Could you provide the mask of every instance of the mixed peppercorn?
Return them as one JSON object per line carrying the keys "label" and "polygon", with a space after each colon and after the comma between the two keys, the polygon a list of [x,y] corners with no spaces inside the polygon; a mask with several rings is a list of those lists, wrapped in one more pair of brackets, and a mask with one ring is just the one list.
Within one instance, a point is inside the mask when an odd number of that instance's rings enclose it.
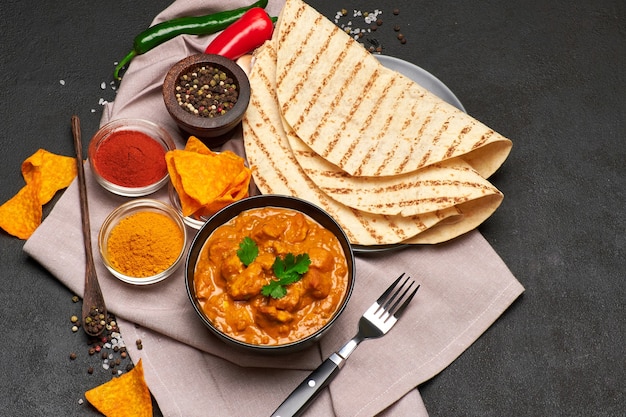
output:
{"label": "mixed peppercorn", "polygon": [[238,95],[238,91],[237,86],[232,78],[225,72],[220,69],[210,66],[199,66],[180,76],[177,83],[176,90],[176,95],[179,105],[186,111],[192,114],[204,117],[215,117],[223,115],[233,108],[237,101]]}
{"label": "mixed peppercorn", "polygon": [[103,330],[106,325],[106,318],[104,313],[100,312],[98,308],[91,306],[89,313],[84,319],[84,324],[89,334],[99,334]]}
{"label": "mixed peppercorn", "polygon": [[[115,317],[109,313],[106,317],[96,310],[91,312],[89,316],[85,318],[85,323],[81,323],[76,315],[70,316],[70,322],[72,326],[71,330],[76,333],[81,325],[85,325],[102,326],[103,331],[100,337],[88,337],[87,348],[87,354],[101,360],[101,368],[108,370],[115,376],[121,375],[124,371],[128,372],[134,367],[128,355],[127,349],[120,333]],[[80,353],[74,352],[70,352],[69,357],[72,361],[78,358]],[[96,369],[92,366],[87,367],[87,373],[93,374]],[[81,299],[75,295],[72,299],[73,303],[78,303]],[[91,324],[87,324],[88,320]]]}

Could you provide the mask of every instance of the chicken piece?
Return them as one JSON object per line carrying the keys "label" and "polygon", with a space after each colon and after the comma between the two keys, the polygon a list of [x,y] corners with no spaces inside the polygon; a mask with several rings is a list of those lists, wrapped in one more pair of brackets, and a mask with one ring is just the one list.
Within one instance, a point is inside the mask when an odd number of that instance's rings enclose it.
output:
{"label": "chicken piece", "polygon": [[274,239],[278,239],[283,233],[286,227],[285,223],[281,222],[271,221],[267,221],[262,225],[261,230],[264,240],[267,238]]}
{"label": "chicken piece", "polygon": [[245,331],[249,326],[254,326],[254,319],[250,312],[245,308],[238,306],[234,303],[230,302],[228,308],[225,309],[226,313],[225,315],[226,323],[230,326],[233,331],[240,333]]}
{"label": "chicken piece", "polygon": [[210,278],[210,270],[204,270],[201,272],[196,272],[196,277],[195,275],[194,282],[195,286],[196,296],[200,301],[208,299],[214,292],[215,288]]}
{"label": "chicken piece", "polygon": [[258,312],[265,318],[275,322],[282,323],[286,323],[292,320],[293,318],[292,314],[287,311],[278,309],[272,305],[266,305],[259,307]]}
{"label": "chicken piece", "polygon": [[242,273],[244,269],[244,266],[237,255],[234,254],[225,259],[219,264],[220,269],[220,273],[223,278],[227,283],[234,279]]}
{"label": "chicken piece", "polygon": [[269,280],[263,272],[261,264],[253,262],[239,274],[233,277],[228,283],[227,292],[234,300],[247,300],[259,294],[262,288]]}
{"label": "chicken piece", "polygon": [[208,249],[208,255],[209,259],[213,264],[218,265],[222,262],[222,260],[230,256],[233,252],[233,247],[232,243],[227,240],[216,240]]}
{"label": "chicken piece", "polygon": [[275,256],[269,253],[260,253],[255,260],[255,263],[259,264],[264,271],[267,271],[271,273],[273,269],[273,265],[275,258]]}
{"label": "chicken piece", "polygon": [[270,299],[269,304],[275,306],[277,309],[284,310],[291,312],[295,312],[299,309],[300,303],[301,298],[304,291],[302,280],[292,284],[287,287],[287,292],[285,296],[279,299]]}
{"label": "chicken piece", "polygon": [[283,242],[284,241],[278,240],[272,240],[267,243],[267,248],[272,248],[272,252],[277,256],[283,256],[288,253],[291,252],[291,244]]}
{"label": "chicken piece", "polygon": [[313,297],[319,299],[324,299],[329,295],[332,288],[332,276],[330,273],[326,273],[315,267],[311,267],[308,272],[304,275],[303,280],[307,294],[309,294]]}
{"label": "chicken piece", "polygon": [[334,267],[335,262],[333,257],[330,252],[322,248],[314,247],[309,249],[308,253],[311,260],[311,263],[310,267],[316,268],[321,271],[326,272],[332,271]]}
{"label": "chicken piece", "polygon": [[287,223],[287,227],[284,233],[284,237],[285,241],[295,243],[304,241],[306,238],[309,230],[309,226],[306,219],[304,215],[300,213],[293,215]]}

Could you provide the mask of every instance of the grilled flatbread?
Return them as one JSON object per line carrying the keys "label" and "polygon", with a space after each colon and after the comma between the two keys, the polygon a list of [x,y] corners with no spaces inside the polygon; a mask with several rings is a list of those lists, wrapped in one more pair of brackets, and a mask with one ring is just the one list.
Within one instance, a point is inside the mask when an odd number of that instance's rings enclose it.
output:
{"label": "grilled flatbread", "polygon": [[[255,182],[261,193],[297,196],[308,200],[326,210],[343,227],[352,243],[362,245],[380,245],[400,243],[436,243],[451,239],[474,228],[492,214],[502,200],[502,194],[492,186],[486,187],[484,196],[478,199],[451,204],[446,208],[411,216],[374,214],[352,208],[336,200],[323,191],[309,178],[296,159],[288,138],[295,134],[288,125],[284,125],[276,91],[277,56],[273,42],[268,42],[257,50],[254,64],[249,75],[252,90],[250,104],[243,120],[244,139],[247,159],[252,167]],[[445,177],[459,172],[476,173],[469,165],[460,160],[455,160],[458,164],[444,163],[437,167],[439,174]]]}
{"label": "grilled flatbread", "polygon": [[325,194],[343,204],[358,210],[376,214],[409,216],[444,210],[460,204],[498,194],[500,192],[483,178],[467,163],[459,158],[455,158],[433,164],[415,171],[400,175],[372,177],[359,177],[350,175],[317,154],[295,135],[292,129],[286,126],[287,136],[293,155],[304,172]]}
{"label": "grilled flatbread", "polygon": [[381,65],[375,58],[346,33],[301,0],[287,0],[276,27],[274,38],[277,51],[277,93],[281,114],[302,141],[323,158],[353,176],[383,176],[404,174],[446,160],[462,156],[484,178],[490,176],[506,159],[512,145],[509,140],[436,96],[406,77]]}

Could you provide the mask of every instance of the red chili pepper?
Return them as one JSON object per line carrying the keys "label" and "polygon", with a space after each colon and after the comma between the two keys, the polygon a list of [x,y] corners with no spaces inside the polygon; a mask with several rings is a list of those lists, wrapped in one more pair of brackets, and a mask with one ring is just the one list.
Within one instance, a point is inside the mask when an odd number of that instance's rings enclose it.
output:
{"label": "red chili pepper", "polygon": [[217,54],[233,60],[235,60],[247,53],[262,45],[265,41],[271,38],[273,30],[273,22],[264,9],[260,7],[256,7],[249,10],[237,20],[220,33],[207,47],[205,51],[206,54]]}

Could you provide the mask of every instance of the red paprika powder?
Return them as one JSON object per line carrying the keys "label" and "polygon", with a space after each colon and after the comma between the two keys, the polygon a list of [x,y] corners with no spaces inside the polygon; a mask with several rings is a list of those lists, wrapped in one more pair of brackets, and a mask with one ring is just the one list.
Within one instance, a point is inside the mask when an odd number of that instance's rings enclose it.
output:
{"label": "red paprika powder", "polygon": [[111,133],[98,147],[92,162],[98,173],[109,182],[125,187],[133,188],[151,185],[161,180],[167,173],[167,168],[165,160],[165,149],[155,140],[145,133],[131,130],[119,130]]}

